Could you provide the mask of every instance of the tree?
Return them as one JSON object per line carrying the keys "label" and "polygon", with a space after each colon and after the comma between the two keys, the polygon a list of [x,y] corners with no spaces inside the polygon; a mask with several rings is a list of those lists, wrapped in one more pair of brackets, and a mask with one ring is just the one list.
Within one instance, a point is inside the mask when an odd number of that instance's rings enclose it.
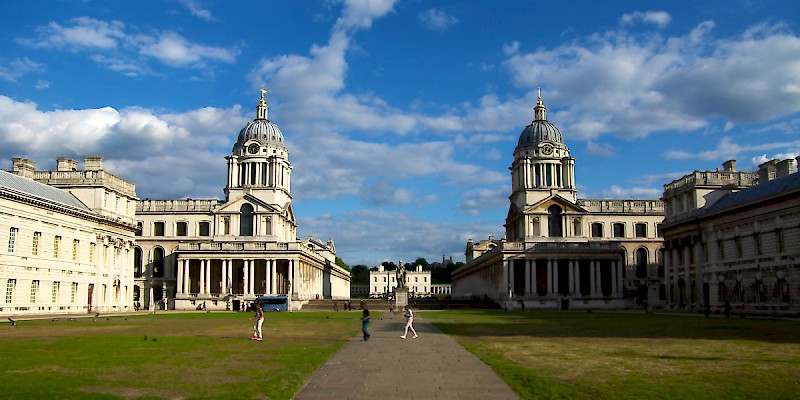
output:
{"label": "tree", "polygon": [[420,257],[415,260],[414,265],[418,265],[423,267],[423,269],[427,269],[427,268],[429,265],[428,261],[424,258]]}
{"label": "tree", "polygon": [[397,269],[397,265],[390,261],[384,261],[382,264],[382,265],[386,271],[393,271]]}
{"label": "tree", "polygon": [[358,264],[352,267],[351,276],[351,283],[362,284],[369,284],[369,269],[367,266]]}
{"label": "tree", "polygon": [[335,264],[339,266],[348,271],[351,271],[351,269],[342,259],[337,256],[335,259]]}

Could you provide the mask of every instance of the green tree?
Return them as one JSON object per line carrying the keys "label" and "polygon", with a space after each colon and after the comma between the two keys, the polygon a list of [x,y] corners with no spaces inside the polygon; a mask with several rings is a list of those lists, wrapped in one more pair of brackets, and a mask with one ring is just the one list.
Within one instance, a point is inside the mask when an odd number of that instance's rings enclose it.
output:
{"label": "green tree", "polygon": [[362,284],[369,284],[369,269],[367,266],[359,264],[352,267],[351,274],[351,283]]}
{"label": "green tree", "polygon": [[421,258],[417,258],[413,264],[416,265],[422,266],[424,270],[425,268],[426,270],[429,265],[430,265],[428,262],[425,258],[419,257]]}
{"label": "green tree", "polygon": [[335,259],[335,264],[343,268],[348,271],[351,271],[351,269],[341,258],[337,256]]}
{"label": "green tree", "polygon": [[384,261],[382,264],[382,265],[386,271],[393,271],[397,269],[397,265],[390,261]]}

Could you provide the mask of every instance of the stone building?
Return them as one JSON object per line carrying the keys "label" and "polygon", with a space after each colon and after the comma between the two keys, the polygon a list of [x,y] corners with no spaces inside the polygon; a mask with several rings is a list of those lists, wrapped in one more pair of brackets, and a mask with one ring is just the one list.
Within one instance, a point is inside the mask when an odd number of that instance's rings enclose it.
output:
{"label": "stone building", "polygon": [[134,300],[133,251],[136,226],[134,215],[136,198],[135,185],[102,170],[103,157],[85,157],[84,170],[78,170],[78,161],[66,158],[58,158],[56,171],[36,170],[34,161],[20,158],[13,158],[13,173],[0,170],[0,249],[0,284],[5,295],[0,302],[0,315],[49,314],[65,314],[95,312],[124,312],[133,310]]}
{"label": "stone building", "polygon": [[722,171],[696,171],[665,185],[663,198],[666,204],[666,217],[663,228],[665,243],[665,297],[670,308],[692,310],[708,305],[716,312],[728,301],[735,312],[797,315],[800,311],[800,173],[792,173],[794,159],[769,161],[759,166],[758,172],[737,172],[735,159],[725,162]]}
{"label": "stone building", "polygon": [[[440,294],[449,294],[450,290],[450,285],[444,284],[433,285],[430,271],[423,271],[422,265],[417,265],[414,270],[405,269],[405,285],[409,290],[409,296],[414,297],[428,297]],[[379,265],[376,270],[371,270],[370,273],[368,289],[370,298],[388,298],[393,296],[399,282],[396,270],[386,270],[383,265]]]}
{"label": "stone building", "polygon": [[466,265],[454,272],[452,288],[454,298],[490,298],[509,308],[617,308],[634,307],[635,302],[659,305],[658,275],[663,243],[660,233],[664,210],[661,200],[631,200],[579,199],[574,170],[575,163],[559,129],[548,121],[540,93],[534,110],[535,118],[520,134],[511,168],[510,205],[505,224],[505,238],[475,242],[469,240],[466,247]]}
{"label": "stone building", "polygon": [[256,108],[256,118],[241,129],[231,155],[226,157],[228,169],[227,182],[224,188],[225,199],[142,200],[136,204],[136,215],[140,228],[135,256],[137,281],[144,288],[143,301],[146,307],[185,309],[239,309],[260,295],[288,295],[291,309],[298,309],[309,299],[347,299],[350,295],[350,274],[335,264],[335,247],[332,240],[324,242],[311,237],[301,240],[296,237],[297,224],[294,214],[290,188],[292,168],[282,132],[268,118],[268,107],[263,95]]}

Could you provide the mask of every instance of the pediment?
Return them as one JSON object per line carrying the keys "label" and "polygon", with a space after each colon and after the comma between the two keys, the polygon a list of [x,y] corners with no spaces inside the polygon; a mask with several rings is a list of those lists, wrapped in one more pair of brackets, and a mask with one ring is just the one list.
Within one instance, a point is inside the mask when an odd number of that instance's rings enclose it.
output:
{"label": "pediment", "polygon": [[231,199],[215,211],[218,213],[239,213],[243,204],[247,203],[253,205],[255,213],[280,213],[282,210],[269,203],[264,202],[258,198],[250,194],[244,194],[244,195]]}
{"label": "pediment", "polygon": [[526,214],[533,213],[540,213],[545,214],[548,212],[548,208],[555,204],[562,209],[562,212],[571,213],[588,213],[588,210],[557,194],[554,194],[534,204],[528,206],[522,211]]}

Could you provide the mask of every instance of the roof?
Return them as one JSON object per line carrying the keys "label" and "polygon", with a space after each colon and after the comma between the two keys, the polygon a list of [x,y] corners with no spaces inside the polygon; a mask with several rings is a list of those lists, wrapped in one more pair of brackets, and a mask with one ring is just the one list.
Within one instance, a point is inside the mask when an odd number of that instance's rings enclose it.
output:
{"label": "roof", "polygon": [[776,196],[782,193],[800,189],[800,173],[795,173],[762,183],[740,191],[726,194],[716,202],[706,209],[701,212],[705,215],[754,203],[754,202]]}
{"label": "roof", "polygon": [[0,188],[10,189],[10,190],[23,193],[35,197],[86,211],[92,211],[73,195],[65,190],[60,189],[25,178],[16,175],[0,169]]}

